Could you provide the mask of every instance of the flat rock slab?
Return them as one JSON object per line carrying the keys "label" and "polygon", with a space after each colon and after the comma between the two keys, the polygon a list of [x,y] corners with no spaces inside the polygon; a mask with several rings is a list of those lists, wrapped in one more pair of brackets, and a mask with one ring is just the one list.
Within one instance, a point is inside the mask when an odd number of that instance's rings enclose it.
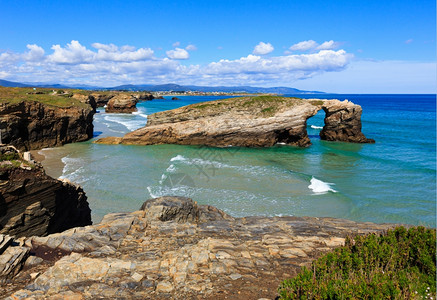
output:
{"label": "flat rock slab", "polygon": [[309,265],[313,259],[330,250],[344,244],[346,236],[384,231],[396,225],[390,224],[359,223],[341,219],[301,217],[257,217],[233,218],[217,209],[211,214],[211,207],[199,205],[187,198],[165,197],[146,202],[142,210],[127,214],[110,214],[98,225],[76,228],[54,235],[22,239],[22,244],[30,248],[49,246],[55,251],[66,251],[64,256],[56,261],[46,263],[46,267],[31,267],[17,275],[11,285],[5,287],[5,299],[22,299],[30,296],[36,299],[49,299],[56,296],[72,299],[255,299],[263,298],[274,299],[280,282],[297,274],[301,267]]}

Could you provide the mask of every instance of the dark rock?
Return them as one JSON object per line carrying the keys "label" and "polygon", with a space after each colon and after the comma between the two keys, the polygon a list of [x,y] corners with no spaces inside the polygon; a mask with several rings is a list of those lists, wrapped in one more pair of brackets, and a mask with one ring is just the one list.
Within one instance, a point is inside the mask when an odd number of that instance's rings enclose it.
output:
{"label": "dark rock", "polygon": [[84,108],[83,106],[57,107],[41,104],[43,103],[28,101],[23,101],[18,103],[4,103],[0,104],[0,125],[2,142],[6,144],[11,144],[21,150],[28,150],[59,146],[69,143],[83,141],[87,140],[93,137],[93,118],[94,112],[91,106]]}
{"label": "dark rock", "polygon": [[147,200],[141,207],[141,210],[146,211],[149,218],[154,219],[158,219],[161,221],[175,221],[179,223],[183,223],[187,222],[194,223],[214,221],[227,219],[232,220],[233,218],[222,211],[212,206],[206,205],[199,205],[190,198],[173,196],[166,196]]}
{"label": "dark rock", "polygon": [[171,100],[181,100],[177,97],[172,97]]}
{"label": "dark rock", "polygon": [[96,107],[104,107],[108,102],[111,98],[115,96],[115,94],[108,94],[92,93],[91,96],[94,97],[96,103]]}
{"label": "dark rock", "polygon": [[329,141],[338,141],[360,143],[375,143],[374,139],[367,139],[361,131],[362,126],[361,121],[362,108],[358,105],[341,106],[337,105],[332,106],[323,106],[323,110],[325,111],[325,120],[324,118],[325,125],[320,133],[321,139]]}
{"label": "dark rock", "polygon": [[46,175],[43,170],[37,168],[29,170],[18,168],[13,168],[2,171],[5,173],[3,177],[4,182],[0,187],[0,232],[19,237],[36,235],[40,236],[63,231],[72,227],[90,225],[91,223],[91,213],[85,193],[81,188],[66,181],[62,181],[54,179]]}

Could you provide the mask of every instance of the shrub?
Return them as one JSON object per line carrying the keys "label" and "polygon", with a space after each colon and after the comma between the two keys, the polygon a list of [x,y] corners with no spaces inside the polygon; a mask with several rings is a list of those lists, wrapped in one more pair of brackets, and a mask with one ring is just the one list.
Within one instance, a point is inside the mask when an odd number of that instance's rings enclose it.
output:
{"label": "shrub", "polygon": [[294,278],[283,281],[279,288],[279,299],[435,299],[436,289],[436,230],[419,226],[408,229],[404,227],[398,227],[381,235],[372,234],[367,236],[357,236],[353,239],[347,238],[344,247],[339,248],[321,257],[312,263],[311,269],[305,268]]}

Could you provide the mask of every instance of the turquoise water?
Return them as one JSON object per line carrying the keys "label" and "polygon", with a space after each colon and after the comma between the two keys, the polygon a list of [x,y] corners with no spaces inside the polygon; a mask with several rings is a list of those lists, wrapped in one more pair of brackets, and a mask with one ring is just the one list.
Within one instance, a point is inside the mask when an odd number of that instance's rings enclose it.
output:
{"label": "turquoise water", "polygon": [[[313,146],[303,149],[280,145],[270,148],[253,149],[232,147],[224,149],[196,146],[163,145],[147,146],[99,145],[88,142],[66,145],[59,148],[43,150],[46,159],[43,163],[49,174],[66,178],[81,185],[87,193],[95,222],[110,212],[127,212],[137,210],[146,199],[164,195],[178,195],[190,197],[202,204],[214,205],[234,216],[267,215],[326,216],[381,223],[390,222],[436,226],[436,118],[435,95],[303,95],[307,97],[347,99],[363,106],[363,131],[367,137],[375,139],[377,143],[364,145],[321,141],[318,135],[323,125],[324,111],[308,120],[308,130]],[[102,109],[95,116],[95,138],[106,136],[121,136],[131,130],[144,126],[149,114],[197,102],[217,99],[222,97],[192,97],[186,96],[177,101],[166,99],[138,103],[139,112],[133,115],[105,114]],[[56,167],[62,159],[63,168]]]}

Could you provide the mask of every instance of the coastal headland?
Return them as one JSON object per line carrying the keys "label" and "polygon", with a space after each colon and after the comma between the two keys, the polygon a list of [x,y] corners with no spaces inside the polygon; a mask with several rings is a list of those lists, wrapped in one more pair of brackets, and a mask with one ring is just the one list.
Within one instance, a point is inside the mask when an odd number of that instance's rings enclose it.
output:
{"label": "coastal headland", "polygon": [[202,145],[221,147],[235,146],[250,147],[269,147],[279,143],[302,147],[311,145],[306,129],[307,120],[322,109],[326,112],[325,125],[320,135],[323,140],[362,143],[374,143],[374,140],[366,138],[361,131],[361,107],[349,101],[292,98],[276,96],[252,96],[219,100],[189,105],[181,108],[156,113],[148,116],[147,125],[120,138],[108,137],[100,139],[95,143],[118,144],[135,144],[142,145],[165,144]]}

